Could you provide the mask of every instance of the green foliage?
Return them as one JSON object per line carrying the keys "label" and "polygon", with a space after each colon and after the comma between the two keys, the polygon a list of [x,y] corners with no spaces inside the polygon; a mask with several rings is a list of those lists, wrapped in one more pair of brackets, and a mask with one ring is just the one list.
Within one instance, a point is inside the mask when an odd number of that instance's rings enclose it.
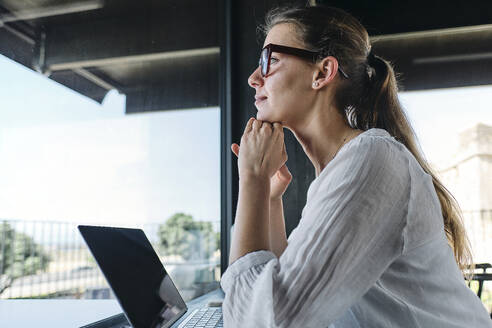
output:
{"label": "green foliage", "polygon": [[47,254],[42,250],[40,246],[35,243],[32,238],[25,234],[16,232],[8,223],[4,222],[0,224],[0,275],[5,275],[12,279],[36,273],[38,270],[46,268],[50,260]]}
{"label": "green foliage", "polygon": [[185,260],[201,260],[210,258],[215,251],[219,249],[220,241],[220,234],[213,231],[213,227],[211,222],[202,222],[194,221],[192,216],[181,213],[176,213],[163,224],[159,226],[158,234],[159,238],[159,246],[163,255],[179,255]]}

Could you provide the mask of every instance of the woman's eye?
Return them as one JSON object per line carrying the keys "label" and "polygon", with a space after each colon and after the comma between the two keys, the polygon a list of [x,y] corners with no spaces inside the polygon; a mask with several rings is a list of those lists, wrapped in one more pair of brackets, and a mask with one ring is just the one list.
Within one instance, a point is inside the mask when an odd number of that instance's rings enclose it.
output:
{"label": "woman's eye", "polygon": [[278,59],[274,57],[271,57],[271,63],[274,63],[278,61]]}

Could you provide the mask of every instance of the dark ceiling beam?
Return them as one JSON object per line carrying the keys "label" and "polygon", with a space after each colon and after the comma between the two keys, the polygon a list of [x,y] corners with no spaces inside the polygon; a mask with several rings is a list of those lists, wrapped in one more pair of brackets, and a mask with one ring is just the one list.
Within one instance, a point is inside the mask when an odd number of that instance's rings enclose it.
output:
{"label": "dark ceiling beam", "polygon": [[176,85],[170,84],[157,85],[144,88],[140,88],[135,90],[127,89],[123,91],[126,96],[126,114],[154,111],[158,111],[182,109],[212,107],[218,106],[218,73],[217,78],[211,83],[202,82],[200,83],[192,83]]}
{"label": "dark ceiling beam", "polygon": [[207,48],[182,50],[156,53],[147,53],[138,55],[103,58],[59,63],[55,64],[51,64],[46,67],[48,71],[55,71],[71,69],[78,69],[86,67],[101,67],[105,66],[130,64],[142,62],[146,62],[168,60],[173,60],[181,58],[189,58],[212,55],[219,55],[220,51],[220,47],[209,47]]}
{"label": "dark ceiling beam", "polygon": [[[129,86],[124,86],[119,90],[127,95],[126,102],[126,113],[194,108],[218,106],[219,102],[219,56],[213,56],[203,57],[196,61],[185,59],[179,59],[174,61],[169,65],[154,68],[156,76],[156,78],[145,79],[145,76],[135,78]],[[111,76],[111,71],[105,72]],[[142,70],[150,69],[142,67]]]}
{"label": "dark ceiling beam", "polygon": [[8,25],[4,25],[4,26],[0,28],[0,54],[1,54],[25,66],[31,68],[34,55],[35,51],[35,44],[34,39],[28,36],[24,33],[20,31],[16,28]]}
{"label": "dark ceiling beam", "polygon": [[70,88],[81,94],[82,94],[100,103],[102,102],[104,98],[108,91],[107,89],[96,84],[84,77],[71,71],[62,71],[56,72],[50,75],[50,79],[55,81],[66,86],[70,86]]}
{"label": "dark ceiling beam", "polygon": [[457,87],[477,85],[492,84],[492,24],[479,26],[445,29],[431,31],[399,34],[375,37],[372,38],[373,52],[392,62],[397,72],[401,75],[400,83],[403,90],[413,90]]}
{"label": "dark ceiling beam", "polygon": [[2,29],[14,35],[23,41],[33,46],[34,46],[36,42],[35,41],[34,39],[25,33],[19,30],[15,27],[8,25],[2,25],[1,28]]}
{"label": "dark ceiling beam", "polygon": [[216,17],[215,8],[207,7],[207,2],[198,2],[197,7],[191,10],[178,6],[157,11],[149,10],[135,13],[131,16],[121,16],[63,25],[50,25],[45,28],[46,35],[44,68],[48,70],[58,70],[110,64],[114,62],[145,60],[155,58],[180,55],[190,56],[218,52],[217,22],[211,18]]}
{"label": "dark ceiling beam", "polygon": [[[30,26],[24,22],[12,22],[10,23],[0,24],[0,54],[1,54],[23,65],[30,68],[32,67],[33,60],[35,53],[36,46],[35,33],[31,26]],[[5,15],[9,13],[8,10],[0,6],[0,15]]]}
{"label": "dark ceiling beam", "polygon": [[103,1],[99,0],[92,0],[88,1],[79,1],[57,5],[44,7],[36,7],[38,8],[20,10],[0,15],[0,27],[5,23],[19,21],[23,21],[55,16],[62,15],[84,12],[99,9],[103,7],[104,5]]}
{"label": "dark ceiling beam", "polygon": [[386,49],[392,48],[396,53],[404,53],[410,48],[413,55],[420,57],[441,56],[442,54],[451,55],[472,54],[492,50],[492,24],[476,26],[455,28],[443,29],[429,31],[375,36],[371,38],[371,43],[375,46]]}
{"label": "dark ceiling beam", "polygon": [[109,78],[105,77],[104,78],[96,75],[88,70],[83,68],[78,68],[73,70],[78,75],[83,77],[101,87],[107,90],[118,89],[118,87],[113,83],[108,82]]}

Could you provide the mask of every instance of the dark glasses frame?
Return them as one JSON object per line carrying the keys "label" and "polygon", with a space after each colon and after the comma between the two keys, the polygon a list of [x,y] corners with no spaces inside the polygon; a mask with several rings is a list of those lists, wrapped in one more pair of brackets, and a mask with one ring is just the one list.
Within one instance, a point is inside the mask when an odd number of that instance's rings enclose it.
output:
{"label": "dark glasses frame", "polygon": [[[260,54],[259,64],[260,68],[261,74],[264,78],[268,73],[270,68],[271,56],[273,52],[283,53],[292,55],[306,59],[316,62],[320,56],[320,52],[314,52],[303,49],[285,46],[270,43],[263,48]],[[344,72],[340,66],[338,66],[338,70],[344,78],[349,79],[348,75]]]}

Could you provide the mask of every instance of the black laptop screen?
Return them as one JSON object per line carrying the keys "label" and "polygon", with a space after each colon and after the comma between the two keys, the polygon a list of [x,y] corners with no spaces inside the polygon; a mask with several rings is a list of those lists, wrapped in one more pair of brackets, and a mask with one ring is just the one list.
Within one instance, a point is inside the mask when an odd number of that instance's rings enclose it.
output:
{"label": "black laptop screen", "polygon": [[79,230],[96,260],[124,311],[134,328],[148,328],[161,327],[168,323],[170,324],[178,319],[186,310],[186,305],[163,266],[143,231],[139,229],[85,226],[79,226]]}

